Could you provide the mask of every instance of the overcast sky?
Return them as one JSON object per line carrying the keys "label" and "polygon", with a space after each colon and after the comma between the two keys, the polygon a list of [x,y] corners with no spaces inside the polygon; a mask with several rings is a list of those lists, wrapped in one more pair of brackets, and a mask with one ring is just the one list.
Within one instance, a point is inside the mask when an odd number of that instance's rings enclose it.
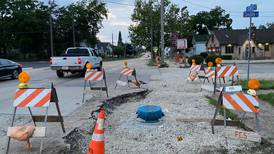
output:
{"label": "overcast sky", "polygon": [[[190,14],[195,14],[200,11],[207,11],[216,6],[220,6],[228,12],[226,13],[230,13],[231,17],[233,20],[233,28],[244,28],[248,27],[249,22],[249,18],[243,18],[242,13],[248,5],[253,4],[257,4],[260,12],[260,17],[253,20],[256,25],[265,24],[268,22],[274,22],[274,0],[172,0],[173,3],[177,4],[181,7],[186,5]],[[112,38],[112,32],[114,37],[114,43],[116,44],[118,37],[118,32],[121,31],[122,35],[123,41],[129,42],[130,40],[128,37],[128,27],[131,23],[130,17],[134,8],[134,0],[101,0],[106,3],[107,3],[107,7],[109,11],[109,15],[108,19],[103,21],[104,28],[101,29],[98,36],[101,41],[107,42],[111,42]],[[60,5],[65,5],[74,2],[78,0],[54,0]],[[114,4],[119,3],[121,4]],[[44,0],[42,1],[48,1]]]}

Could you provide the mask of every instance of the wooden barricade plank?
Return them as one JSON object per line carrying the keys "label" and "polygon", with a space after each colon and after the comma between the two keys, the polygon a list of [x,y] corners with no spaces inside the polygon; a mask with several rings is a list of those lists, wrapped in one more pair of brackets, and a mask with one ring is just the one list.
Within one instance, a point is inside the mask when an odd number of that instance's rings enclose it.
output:
{"label": "wooden barricade plank", "polygon": [[261,135],[257,134],[259,133],[248,131],[246,131],[234,129],[225,129],[224,136],[229,137],[235,139],[246,140],[256,142],[261,142]]}
{"label": "wooden barricade plank", "polygon": [[[32,137],[34,138],[45,137],[46,135],[46,127],[35,127],[34,133],[33,133]],[[10,137],[11,135],[12,130],[16,128],[17,127],[8,127],[7,136]]]}

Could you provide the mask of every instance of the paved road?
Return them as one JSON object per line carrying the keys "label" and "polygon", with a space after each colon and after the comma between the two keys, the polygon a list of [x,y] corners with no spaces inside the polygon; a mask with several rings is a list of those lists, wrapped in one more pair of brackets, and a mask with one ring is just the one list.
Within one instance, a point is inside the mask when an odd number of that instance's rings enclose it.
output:
{"label": "paved road", "polygon": [[[31,79],[29,83],[29,87],[49,87],[52,81],[53,82],[57,90],[58,95],[60,103],[60,107],[62,111],[63,115],[67,115],[79,107],[80,107],[81,103],[83,90],[84,82],[83,78],[78,75],[68,75],[64,78],[61,79],[56,76],[55,72],[46,67],[46,68],[33,69],[27,71],[30,73]],[[0,114],[11,114],[13,110],[12,105],[12,98],[13,98],[18,84],[18,80],[0,80]],[[104,63],[106,71],[108,87],[113,88],[115,85],[115,83],[119,76],[119,73],[122,67],[123,61],[117,61],[113,62],[108,62]],[[147,83],[153,73],[158,73],[157,68],[153,71],[143,71],[142,68],[138,68],[138,63],[143,63],[146,61],[143,59],[133,59],[129,61],[129,66],[133,66],[136,67],[138,77]],[[17,113],[22,114],[28,113],[28,110],[24,109],[20,109]],[[52,106],[49,111],[50,115],[51,114],[56,112]],[[89,95],[86,97],[90,98],[93,96]],[[35,113],[39,112],[34,110],[34,114]],[[41,113],[41,110],[38,111]]]}

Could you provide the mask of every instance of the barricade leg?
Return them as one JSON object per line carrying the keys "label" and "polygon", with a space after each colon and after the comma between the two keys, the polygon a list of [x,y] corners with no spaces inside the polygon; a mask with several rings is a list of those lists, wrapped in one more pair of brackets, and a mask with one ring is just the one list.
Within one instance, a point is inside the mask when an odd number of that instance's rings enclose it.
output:
{"label": "barricade leg", "polygon": [[34,124],[35,127],[36,125],[36,123],[34,118],[33,117],[32,111],[31,110],[29,106],[28,109],[29,111]]}
{"label": "barricade leg", "polygon": [[84,103],[85,96],[86,90],[86,82],[88,81],[85,81],[84,84],[83,95],[82,99],[82,103]]}
{"label": "barricade leg", "polygon": [[223,92],[222,90],[218,99],[218,103],[217,101],[215,112],[212,120],[211,122],[212,132],[213,135],[215,133],[214,128],[216,118],[218,113],[221,106]]}
{"label": "barricade leg", "polygon": [[[47,128],[47,118],[48,118],[48,107],[46,108],[46,114],[45,114],[44,127]],[[40,143],[40,152],[39,153],[42,154],[42,150],[43,150],[43,140],[44,140],[44,138],[41,139],[41,143]],[[46,131],[45,131],[45,134],[46,134]],[[47,130],[47,129],[46,129]],[[46,135],[45,135],[46,136]]]}
{"label": "barricade leg", "polygon": [[[106,93],[107,97],[109,97],[108,93],[108,89],[107,84],[105,72],[104,73],[104,82],[106,89]],[[117,86],[117,83],[116,84]]]}
{"label": "barricade leg", "polygon": [[[16,113],[17,107],[14,108],[13,116],[12,120],[11,127],[13,127]],[[8,140],[6,152],[6,154],[10,153],[9,152],[10,142],[11,138],[9,135]]]}
{"label": "barricade leg", "polygon": [[130,87],[128,75],[127,78],[128,87]]}
{"label": "barricade leg", "polygon": [[240,122],[244,122],[244,118],[246,114],[246,112],[243,112],[241,117]]}

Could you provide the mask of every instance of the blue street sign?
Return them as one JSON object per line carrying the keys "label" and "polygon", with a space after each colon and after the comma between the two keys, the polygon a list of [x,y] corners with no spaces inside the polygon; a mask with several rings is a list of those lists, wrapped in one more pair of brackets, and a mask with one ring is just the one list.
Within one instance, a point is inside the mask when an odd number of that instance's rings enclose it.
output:
{"label": "blue street sign", "polygon": [[259,12],[257,11],[246,11],[243,13],[243,17],[258,17],[259,16]]}

